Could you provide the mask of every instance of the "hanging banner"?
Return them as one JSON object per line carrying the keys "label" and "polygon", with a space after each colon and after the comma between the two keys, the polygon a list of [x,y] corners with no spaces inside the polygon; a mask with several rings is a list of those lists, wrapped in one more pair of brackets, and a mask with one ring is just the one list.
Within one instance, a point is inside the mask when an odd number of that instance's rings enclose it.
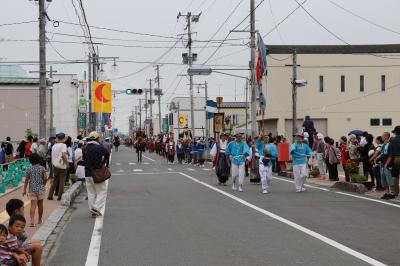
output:
{"label": "hanging banner", "polygon": [[220,133],[222,129],[224,118],[224,113],[214,113],[214,132],[216,133]]}
{"label": "hanging banner", "polygon": [[180,127],[184,127],[185,123],[185,115],[184,114],[180,114],[179,117],[179,125]]}
{"label": "hanging banner", "polygon": [[93,112],[98,113],[111,113],[112,111],[112,94],[111,83],[107,82],[103,82],[95,81],[93,83],[92,97],[93,105]]}

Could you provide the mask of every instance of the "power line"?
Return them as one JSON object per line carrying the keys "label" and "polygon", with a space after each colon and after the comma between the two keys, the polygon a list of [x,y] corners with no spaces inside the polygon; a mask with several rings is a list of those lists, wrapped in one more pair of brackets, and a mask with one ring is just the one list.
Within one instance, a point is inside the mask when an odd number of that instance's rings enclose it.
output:
{"label": "power line", "polygon": [[337,39],[344,43],[348,45],[350,45],[349,43],[339,36],[325,26],[317,19],[305,8],[304,8],[303,4],[299,3],[299,1],[298,0],[294,0],[299,6],[301,8],[306,12],[306,14],[318,24],[329,33]]}
{"label": "power line", "polygon": [[274,13],[273,12],[271,0],[268,0],[269,6],[269,10],[271,14],[271,15],[274,25],[277,29],[278,34],[282,43],[284,44],[285,43],[283,39],[282,35],[278,29]]}
{"label": "power line", "polygon": [[94,44],[93,44],[91,32],[90,27],[88,23],[86,13],[83,5],[82,0],[79,0],[80,7],[83,15],[84,21],[88,31],[89,36],[89,40],[91,44],[93,51],[94,53],[95,51]]}
{"label": "power line", "polygon": [[122,76],[111,79],[112,80],[116,80],[123,79],[129,77],[130,77],[139,73],[140,73],[153,65],[158,61],[165,57],[168,53],[170,53],[173,49],[178,43],[180,40],[179,38],[174,44],[173,46],[172,46],[156,59],[151,63],[140,69],[139,70],[129,74]]}
{"label": "power line", "polygon": [[[243,0],[239,1],[238,3],[231,12],[221,25],[220,25],[215,33],[211,36],[210,41],[217,35],[222,28],[228,21],[236,11],[243,2]],[[199,54],[205,49],[204,47],[203,49],[199,51]],[[209,46],[208,45],[208,43],[206,43],[205,47]]]}
{"label": "power line", "polygon": [[383,25],[377,23],[359,15],[348,9],[338,4],[333,1],[329,0],[326,0],[337,7],[350,14],[370,24],[382,29],[386,31],[400,35],[400,32],[387,27]]}
{"label": "power line", "polygon": [[203,64],[203,65],[207,63],[217,52],[221,47],[225,40],[228,38],[232,31],[235,31],[250,15],[266,0],[263,0],[252,10],[251,11],[240,23],[233,28],[233,30],[229,31],[225,38],[224,39],[220,44],[208,58]]}
{"label": "power line", "polygon": [[[300,9],[300,6],[298,6],[293,10],[284,18],[269,31],[263,36],[263,38],[267,37],[270,34],[275,30],[283,23],[293,14],[299,9]],[[308,1],[306,0],[302,2],[302,6],[303,5]]]}
{"label": "power line", "polygon": [[30,20],[32,21],[28,21],[16,22],[8,23],[0,24],[0,27],[8,26],[19,25],[26,24],[37,23],[37,21],[35,20]]}

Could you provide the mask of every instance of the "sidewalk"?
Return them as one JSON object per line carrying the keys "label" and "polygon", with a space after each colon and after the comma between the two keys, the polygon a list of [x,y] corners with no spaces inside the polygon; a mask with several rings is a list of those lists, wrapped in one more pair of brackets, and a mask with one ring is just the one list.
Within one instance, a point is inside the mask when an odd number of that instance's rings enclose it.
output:
{"label": "sidewalk", "polygon": [[[36,225],[35,227],[30,227],[30,214],[29,216],[30,208],[30,201],[28,197],[23,197],[22,194],[23,190],[23,185],[13,191],[7,194],[0,194],[0,225],[7,221],[9,217],[6,211],[6,204],[10,199],[15,198],[20,199],[25,202],[25,207],[24,211],[25,213],[25,217],[27,221],[26,227],[25,229],[29,236],[32,237],[34,233],[38,230],[40,225]],[[60,202],[56,200],[49,201],[46,197],[44,201],[44,205],[43,222],[47,219],[52,212],[58,207]],[[36,209],[35,220],[37,224],[38,214]],[[48,183],[46,187],[46,192],[47,194],[50,183]]]}
{"label": "sidewalk", "polygon": [[[330,188],[338,181],[320,180],[317,178],[308,178],[306,182],[306,183],[311,184],[312,184],[324,187]],[[375,188],[373,188],[373,189],[365,193],[364,194],[364,195],[380,199],[385,193],[385,191],[375,191]],[[341,181],[345,182],[345,176],[340,174],[339,175],[339,181]],[[391,201],[400,202],[400,197],[397,198],[389,201]]]}

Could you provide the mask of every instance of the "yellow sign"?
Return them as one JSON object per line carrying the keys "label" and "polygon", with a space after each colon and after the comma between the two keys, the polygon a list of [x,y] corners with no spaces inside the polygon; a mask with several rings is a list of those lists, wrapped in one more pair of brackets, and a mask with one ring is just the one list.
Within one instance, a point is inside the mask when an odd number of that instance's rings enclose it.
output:
{"label": "yellow sign", "polygon": [[216,100],[217,104],[222,104],[223,100],[223,97],[216,97]]}
{"label": "yellow sign", "polygon": [[112,111],[112,94],[111,83],[107,82],[103,82],[95,81],[93,83],[92,96],[93,108],[93,112],[98,113],[111,113]]}
{"label": "yellow sign", "polygon": [[179,117],[179,123],[180,127],[183,127],[185,124],[185,115],[184,114],[180,114]]}

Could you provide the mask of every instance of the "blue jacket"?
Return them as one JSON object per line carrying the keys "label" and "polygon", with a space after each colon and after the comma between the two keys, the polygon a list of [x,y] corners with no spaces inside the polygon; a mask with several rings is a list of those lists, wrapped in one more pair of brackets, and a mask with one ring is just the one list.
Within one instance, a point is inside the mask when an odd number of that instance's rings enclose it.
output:
{"label": "blue jacket", "polygon": [[[243,141],[242,140],[239,144],[235,141],[231,141],[227,146],[225,153],[228,156],[232,155],[233,159],[232,158],[232,163],[236,165],[239,165],[245,162],[245,156],[247,156],[250,154],[250,150],[248,145]],[[244,153],[247,155],[243,156],[243,154]]]}
{"label": "blue jacket", "polygon": [[293,159],[293,165],[306,165],[308,161],[308,156],[309,158],[312,154],[312,151],[310,147],[306,144],[303,143],[301,146],[297,143],[294,143],[290,146],[289,151]]}

